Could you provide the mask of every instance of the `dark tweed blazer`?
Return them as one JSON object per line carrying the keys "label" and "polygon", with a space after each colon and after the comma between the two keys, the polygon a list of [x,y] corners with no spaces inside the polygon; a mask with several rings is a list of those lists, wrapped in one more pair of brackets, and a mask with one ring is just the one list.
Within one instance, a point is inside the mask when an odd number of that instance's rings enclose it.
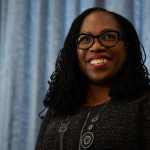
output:
{"label": "dark tweed blazer", "polygon": [[150,150],[150,93],[148,93],[135,100],[123,101],[121,99],[116,101],[112,100],[106,104],[101,105],[94,107],[82,107],[75,115],[64,117],[57,116],[55,117],[50,117],[49,110],[42,124],[36,146],[35,150],[86,150],[84,149],[93,150]]}

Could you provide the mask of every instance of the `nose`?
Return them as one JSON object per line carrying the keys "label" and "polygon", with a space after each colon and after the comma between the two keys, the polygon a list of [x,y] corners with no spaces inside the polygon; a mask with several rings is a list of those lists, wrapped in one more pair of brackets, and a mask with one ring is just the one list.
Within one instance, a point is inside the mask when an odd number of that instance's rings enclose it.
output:
{"label": "nose", "polygon": [[105,47],[99,42],[97,38],[95,38],[93,42],[93,44],[90,48],[90,51],[100,51],[105,49]]}

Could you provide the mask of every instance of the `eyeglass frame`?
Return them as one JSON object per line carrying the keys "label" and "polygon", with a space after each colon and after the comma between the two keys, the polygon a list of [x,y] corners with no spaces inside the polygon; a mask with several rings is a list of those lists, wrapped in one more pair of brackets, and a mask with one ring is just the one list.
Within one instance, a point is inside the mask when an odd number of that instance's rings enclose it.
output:
{"label": "eyeglass frame", "polygon": [[[106,30],[102,31],[99,35],[94,35],[90,33],[82,33],[78,34],[78,37],[77,35],[76,40],[77,48],[84,50],[86,50],[92,47],[95,42],[95,37],[101,45],[105,48],[110,48],[115,47],[117,43],[121,40],[124,40],[124,35],[122,31],[113,30],[109,29],[111,30]],[[115,44],[111,46],[106,46],[104,43],[103,45],[103,41],[102,43],[99,37],[105,34],[105,33],[109,32],[113,32],[117,33],[117,40]],[[85,48],[80,48],[78,42],[79,44],[79,40],[78,40],[81,35],[84,35],[91,36],[93,40],[90,46],[84,49]]]}

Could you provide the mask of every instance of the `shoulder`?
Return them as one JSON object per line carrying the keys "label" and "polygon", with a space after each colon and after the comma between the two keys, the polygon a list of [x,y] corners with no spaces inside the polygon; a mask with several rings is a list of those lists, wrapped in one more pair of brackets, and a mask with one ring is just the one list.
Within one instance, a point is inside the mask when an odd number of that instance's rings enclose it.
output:
{"label": "shoulder", "polygon": [[143,99],[142,99],[140,104],[141,104],[142,109],[145,115],[149,116],[149,120],[150,118],[150,90],[148,91],[143,95]]}
{"label": "shoulder", "polygon": [[149,120],[150,123],[150,90],[148,90],[144,92],[143,95],[138,98],[134,101],[133,102],[135,105],[136,103],[136,107],[137,105],[139,112],[140,110],[140,115],[141,113],[143,120],[145,117],[148,121]]}
{"label": "shoulder", "polygon": [[[134,103],[142,106],[146,105],[150,105],[150,88],[148,91],[147,89],[144,93],[143,91],[143,94],[136,98],[132,101],[129,101],[134,104]],[[138,91],[137,90],[137,92],[138,92]]]}
{"label": "shoulder", "polygon": [[150,105],[150,90],[148,90],[144,92],[142,96],[138,98],[139,103],[143,106],[145,106],[145,107]]}
{"label": "shoulder", "polygon": [[150,148],[150,141],[149,143],[150,139],[150,90],[148,91],[144,94],[142,99],[141,100],[139,107],[141,111],[140,112],[140,121],[143,140],[143,145],[145,148],[145,150],[149,150]]}
{"label": "shoulder", "polygon": [[132,111],[139,112],[143,115],[143,114],[147,115],[146,114],[150,116],[150,90],[145,90],[147,91],[143,92],[143,94],[137,97],[136,98],[132,97],[131,98],[126,100],[127,101],[119,102],[123,104],[120,104],[122,107],[127,109],[131,111],[132,113]]}

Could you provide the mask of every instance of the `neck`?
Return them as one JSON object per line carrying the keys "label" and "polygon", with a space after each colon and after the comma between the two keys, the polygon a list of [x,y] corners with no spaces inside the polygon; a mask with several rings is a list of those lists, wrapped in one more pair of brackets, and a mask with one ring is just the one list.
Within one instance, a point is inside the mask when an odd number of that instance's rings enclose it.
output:
{"label": "neck", "polygon": [[106,86],[93,85],[89,85],[88,90],[86,104],[84,105],[89,106],[94,106],[102,104],[110,100],[111,98],[109,95],[109,91],[110,89]]}

